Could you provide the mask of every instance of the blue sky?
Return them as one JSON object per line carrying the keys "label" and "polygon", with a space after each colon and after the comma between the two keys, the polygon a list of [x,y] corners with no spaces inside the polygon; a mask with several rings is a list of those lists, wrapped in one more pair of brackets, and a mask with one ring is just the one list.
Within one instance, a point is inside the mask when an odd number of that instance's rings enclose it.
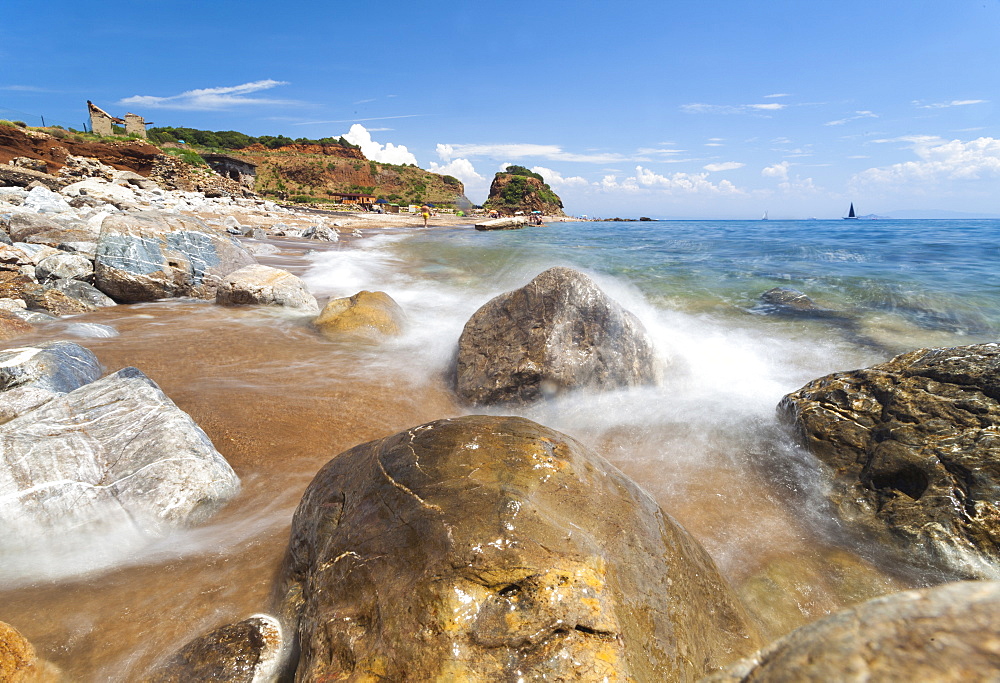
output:
{"label": "blue sky", "polygon": [[1000,0],[906,0],[657,2],[511,1],[500,3],[438,2],[165,2],[137,0],[129,4],[6,0],[0,30],[0,117],[83,127],[87,98],[117,116],[132,110],[157,124],[314,138],[347,134],[375,160],[407,162],[462,178],[472,201],[482,202],[494,173],[510,162],[541,171],[574,215],[674,218],[757,218],[840,217],[852,200],[861,214],[914,209],[1000,213]]}

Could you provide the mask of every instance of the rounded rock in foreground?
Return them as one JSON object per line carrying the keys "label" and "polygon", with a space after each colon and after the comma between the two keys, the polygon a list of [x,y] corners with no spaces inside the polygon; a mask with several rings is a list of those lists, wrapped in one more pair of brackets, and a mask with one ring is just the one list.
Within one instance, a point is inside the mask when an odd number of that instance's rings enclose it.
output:
{"label": "rounded rock in foreground", "polygon": [[357,680],[374,671],[383,680],[692,680],[753,651],[760,642],[743,609],[705,551],[642,490],[607,461],[565,435],[522,418],[469,416],[425,424],[354,448],[332,459],[310,484],[294,516],[289,550],[282,576],[282,611],[299,649],[296,681]]}
{"label": "rounded rock in foreground", "polygon": [[1000,681],[1000,582],[960,582],[926,589],[901,592],[866,602],[798,629],[751,656],[706,679],[702,683],[830,681]]}
{"label": "rounded rock in foreground", "polygon": [[222,305],[263,305],[280,306],[312,314],[319,312],[318,303],[299,278],[286,271],[280,269],[258,264],[252,264],[234,271],[223,277],[216,292],[216,303]]}
{"label": "rounded rock in foreground", "polygon": [[474,405],[529,403],[563,391],[581,388],[613,389],[656,383],[661,372],[653,345],[640,321],[610,298],[587,276],[569,268],[557,267],[546,270],[520,289],[497,296],[478,310],[466,324],[459,340],[456,368],[456,391],[462,399]]}
{"label": "rounded rock in foreground", "polygon": [[381,336],[394,336],[401,333],[404,323],[405,315],[397,303],[387,294],[383,292],[362,291],[350,297],[334,299],[327,303],[318,317],[312,322],[325,336],[336,337],[346,333],[365,333]]}

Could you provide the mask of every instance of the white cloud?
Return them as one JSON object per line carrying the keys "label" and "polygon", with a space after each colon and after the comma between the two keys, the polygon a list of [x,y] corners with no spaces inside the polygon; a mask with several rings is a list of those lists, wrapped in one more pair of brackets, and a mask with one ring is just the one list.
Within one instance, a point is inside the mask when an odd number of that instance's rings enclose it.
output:
{"label": "white cloud", "polygon": [[681,105],[680,109],[686,113],[697,114],[701,113],[720,114],[737,114],[754,113],[764,111],[774,111],[786,108],[788,105],[781,103],[773,103],[730,105],[717,105],[702,103],[693,103]]}
{"label": "white cloud", "polygon": [[732,170],[742,168],[746,164],[738,162],[725,162],[721,163],[715,163],[706,165],[702,168],[710,172],[716,172]]}
{"label": "white cloud", "polygon": [[[547,145],[527,143],[503,143],[501,144],[438,144],[438,154],[445,160],[457,157],[503,157],[517,159],[528,157],[539,157],[555,161],[594,163],[612,163],[630,160],[627,156],[617,153],[603,153],[579,154],[567,152],[557,145]],[[662,150],[661,153],[670,154],[670,150]]]}
{"label": "white cloud", "polygon": [[959,140],[948,141],[934,136],[909,136],[877,142],[908,142],[918,160],[894,164],[886,167],[870,168],[854,176],[851,181],[862,183],[903,184],[918,182],[935,182],[945,180],[975,180],[989,176],[1000,176],[1000,139],[984,137],[966,142]]}
{"label": "white cloud", "polygon": [[454,176],[463,182],[463,184],[475,184],[485,182],[485,178],[477,172],[471,162],[464,158],[452,159],[449,163],[441,165],[431,161],[429,170],[437,174]]}
{"label": "white cloud", "polygon": [[968,100],[953,100],[949,102],[933,103],[924,104],[922,101],[918,100],[913,101],[913,105],[919,108],[930,109],[937,109],[971,105],[989,102],[987,100],[975,99],[970,99]]}
{"label": "white cloud", "polygon": [[771,94],[763,96],[764,99],[787,97],[791,96],[790,94],[786,93],[774,93],[776,94]]}
{"label": "white cloud", "polygon": [[143,95],[138,95],[122,99],[117,104],[153,109],[204,110],[217,110],[230,108],[236,106],[259,105],[284,105],[293,104],[292,101],[247,97],[249,94],[288,84],[286,82],[267,79],[234,86],[208,88],[186,91],[178,95],[162,97]]}
{"label": "white cloud", "polygon": [[533,166],[530,170],[543,176],[544,181],[557,188],[561,187],[584,186],[589,185],[589,181],[582,177],[578,176],[564,177],[558,172],[552,169],[540,166]]}
{"label": "white cloud", "polygon": [[369,160],[400,165],[405,164],[417,164],[415,156],[403,145],[394,145],[390,142],[383,145],[372,140],[370,132],[363,126],[358,123],[351,126],[350,131],[342,136],[349,142],[359,146],[362,152]]}
{"label": "white cloud", "polygon": [[843,125],[851,121],[868,118],[878,118],[878,115],[868,110],[862,110],[860,111],[856,111],[854,115],[837,120],[827,122],[823,125],[832,126]]}
{"label": "white cloud", "polygon": [[782,180],[787,180],[788,176],[788,170],[791,164],[787,161],[784,161],[762,169],[761,175],[765,177],[771,177],[778,178]]}
{"label": "white cloud", "polygon": [[616,176],[610,175],[603,178],[597,186],[610,191],[627,191],[634,192],[644,190],[662,190],[669,194],[707,194],[711,195],[730,194],[742,194],[744,193],[729,181],[723,180],[718,183],[713,183],[707,179],[708,173],[691,174],[680,172],[669,175],[662,175],[641,166],[636,166],[635,176],[626,178],[619,182]]}

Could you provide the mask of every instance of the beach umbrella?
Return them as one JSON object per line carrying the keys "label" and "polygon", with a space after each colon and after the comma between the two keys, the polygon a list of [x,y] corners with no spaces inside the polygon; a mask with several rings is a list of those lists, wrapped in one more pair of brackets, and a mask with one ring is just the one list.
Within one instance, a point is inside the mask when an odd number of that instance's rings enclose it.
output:
{"label": "beach umbrella", "polygon": [[541,211],[536,210],[531,212],[533,214],[541,214]]}
{"label": "beach umbrella", "polygon": [[387,204],[389,203],[388,200],[381,198],[380,198],[375,201],[376,204]]}
{"label": "beach umbrella", "polygon": [[435,208],[435,204],[431,203],[428,203],[425,205],[431,208]]}

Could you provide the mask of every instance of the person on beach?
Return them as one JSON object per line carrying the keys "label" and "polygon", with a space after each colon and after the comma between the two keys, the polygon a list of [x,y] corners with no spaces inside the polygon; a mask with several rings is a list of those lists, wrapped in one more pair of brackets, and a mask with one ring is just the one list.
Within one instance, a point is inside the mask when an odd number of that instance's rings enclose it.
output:
{"label": "person on beach", "polygon": [[428,227],[428,220],[430,216],[430,207],[425,204],[421,208],[421,215],[423,219],[423,227]]}

